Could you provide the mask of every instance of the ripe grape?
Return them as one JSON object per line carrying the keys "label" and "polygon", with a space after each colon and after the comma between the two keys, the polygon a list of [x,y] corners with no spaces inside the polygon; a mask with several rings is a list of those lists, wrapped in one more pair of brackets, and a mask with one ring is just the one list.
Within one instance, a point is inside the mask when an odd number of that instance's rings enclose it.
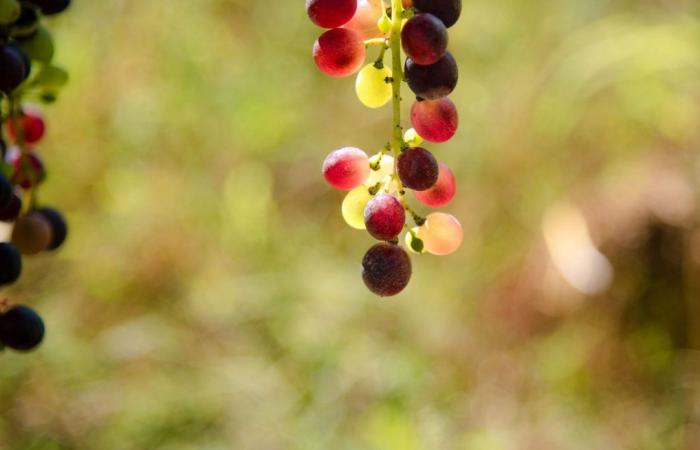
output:
{"label": "ripe grape", "polygon": [[360,230],[366,229],[364,218],[364,212],[366,207],[372,196],[366,186],[359,186],[348,193],[342,203],[341,210],[343,218],[347,224],[353,228]]}
{"label": "ripe grape", "polygon": [[19,46],[17,42],[13,41],[6,45],[19,57],[23,64],[24,70],[23,77],[23,81],[27,79],[30,75],[32,66],[31,61],[29,57],[23,49]]}
{"label": "ripe grape", "polygon": [[16,0],[0,0],[0,25],[7,25],[12,23],[16,21],[20,14],[21,10],[20,3]]}
{"label": "ripe grape", "polygon": [[25,73],[26,67],[20,55],[11,47],[7,45],[0,47],[0,67],[3,67],[0,71],[0,91],[6,94],[10,94],[21,84],[25,77]]}
{"label": "ripe grape", "polygon": [[435,63],[430,65],[419,65],[407,57],[405,64],[405,76],[411,90],[418,96],[425,99],[436,99],[447,96],[453,91],[457,84],[458,78],[458,69],[456,61],[450,52],[446,52],[444,56]]}
{"label": "ripe grape", "polygon": [[378,243],[369,249],[365,255],[362,262],[362,273],[363,281],[371,292],[383,297],[396,295],[402,291],[408,284],[410,280],[412,272],[412,267],[410,259],[407,253],[400,247],[396,245],[387,243]]}
{"label": "ripe grape", "polygon": [[23,49],[30,58],[45,64],[50,63],[53,58],[54,52],[54,48],[53,39],[50,33],[44,27],[39,27],[35,34],[28,38],[18,39],[19,46]]}
{"label": "ripe grape", "polygon": [[403,7],[406,9],[412,8],[413,6],[413,0],[402,0]]}
{"label": "ripe grape", "polygon": [[451,254],[459,248],[463,239],[463,231],[460,223],[454,216],[444,213],[437,212],[427,215],[425,224],[418,229],[418,236],[424,243],[426,251],[432,254],[441,256]]}
{"label": "ripe grape", "polygon": [[21,212],[22,204],[21,198],[14,193],[5,207],[0,208],[0,221],[5,222],[11,222],[15,221]]}
{"label": "ripe grape", "polygon": [[444,24],[448,28],[456,23],[461,13],[461,0],[413,0],[414,7],[421,12],[433,14],[439,18]]}
{"label": "ripe grape", "polygon": [[20,305],[12,307],[3,314],[0,314],[0,342],[6,346],[13,349],[25,351],[33,349],[39,345],[43,339],[45,333],[45,329],[43,321],[39,315],[32,309],[26,306]]}
{"label": "ripe grape", "polygon": [[321,27],[326,28],[336,28],[345,24],[353,18],[357,8],[357,0],[306,0],[306,7],[307,13],[312,22]]}
{"label": "ripe grape", "polygon": [[[45,123],[40,113],[36,110],[25,108],[18,119],[18,121],[22,130],[24,142],[31,145],[37,143],[44,136],[45,130]],[[15,129],[14,120],[8,120],[8,134],[17,142],[17,134]]]}
{"label": "ripe grape", "polygon": [[448,35],[447,30],[442,22],[438,18],[431,14],[422,13],[415,15],[408,20],[402,30],[401,37],[403,48],[407,56],[412,59],[415,63],[423,65],[429,65],[435,63],[444,55],[447,50],[448,42]]}
{"label": "ripe grape", "polygon": [[51,229],[51,239],[47,248],[49,250],[54,250],[60,247],[64,242],[67,236],[68,228],[64,216],[54,208],[44,207],[37,210],[37,212],[45,218],[49,224]]}
{"label": "ripe grape", "polygon": [[356,32],[347,29],[339,28],[335,28],[322,34],[315,43],[313,49],[314,60],[321,71],[333,77],[342,77],[350,75],[358,70],[364,61],[366,53],[364,43],[360,37]]}
{"label": "ripe grape", "polygon": [[399,155],[397,167],[398,174],[404,186],[417,191],[422,191],[428,189],[434,185],[437,181],[439,172],[438,163],[434,156],[424,148],[419,147],[415,147],[404,151]]}
{"label": "ripe grape", "polygon": [[369,175],[370,170],[368,156],[362,150],[352,147],[346,147],[335,151],[328,155],[323,164],[322,169],[326,181],[333,187],[340,190],[352,190],[365,182]]}
{"label": "ripe grape", "polygon": [[375,239],[389,241],[395,239],[401,231],[405,223],[405,212],[403,206],[396,197],[386,194],[378,194],[368,202],[364,212],[364,219],[367,230]]}
{"label": "ripe grape", "polygon": [[50,15],[57,14],[62,12],[70,6],[70,0],[30,0],[33,4],[40,8],[44,15]]}
{"label": "ripe grape", "polygon": [[444,97],[437,100],[419,100],[414,103],[411,109],[411,118],[412,124],[420,136],[431,142],[438,143],[446,142],[453,137],[457,130],[459,121],[457,109],[453,102],[448,98]]}
{"label": "ripe grape", "polygon": [[12,244],[2,242],[4,243],[0,243],[0,285],[5,285],[13,283],[19,278],[22,268],[22,262],[20,253],[16,247]]}
{"label": "ripe grape", "polygon": [[39,157],[34,153],[26,153],[16,152],[11,156],[10,160],[13,166],[13,174],[11,180],[15,185],[18,185],[25,189],[28,189],[44,181],[46,174],[43,163]]}
{"label": "ripe grape", "polygon": [[30,213],[18,219],[14,226],[11,238],[11,242],[15,245],[22,254],[29,255],[35,255],[47,249],[52,241],[52,235],[51,226],[47,219],[41,214],[37,212],[30,212]]}
{"label": "ripe grape", "polygon": [[370,108],[380,108],[390,101],[392,97],[392,90],[390,82],[386,80],[392,77],[392,71],[385,66],[378,68],[373,64],[368,64],[358,74],[355,87],[358,98],[364,105]]}
{"label": "ripe grape", "polygon": [[439,163],[439,174],[436,184],[429,189],[422,191],[415,192],[415,196],[417,200],[427,206],[434,208],[444,207],[450,203],[456,194],[456,182],[455,177],[451,170],[443,163]]}
{"label": "ripe grape", "polygon": [[364,184],[369,187],[375,186],[377,183],[381,183],[385,181],[387,177],[393,175],[394,165],[394,159],[391,155],[383,154],[380,160],[380,154],[376,154],[369,159],[370,167],[376,167],[378,161],[379,165],[377,170],[372,169],[369,176]]}
{"label": "ripe grape", "polygon": [[351,20],[346,24],[343,27],[357,32],[363,40],[380,37],[386,34],[380,30],[377,25],[378,20],[382,17],[383,11],[382,0],[359,0],[357,4],[357,9],[355,14]]}

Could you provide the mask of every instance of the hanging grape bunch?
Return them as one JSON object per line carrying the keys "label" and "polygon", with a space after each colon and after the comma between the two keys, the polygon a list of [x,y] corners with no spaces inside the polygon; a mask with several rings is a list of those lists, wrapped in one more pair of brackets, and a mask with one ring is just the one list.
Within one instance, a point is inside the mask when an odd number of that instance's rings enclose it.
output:
{"label": "hanging grape bunch", "polygon": [[[314,24],[327,29],[313,45],[313,56],[319,70],[333,77],[345,77],[357,73],[355,91],[361,103],[370,108],[380,108],[392,102],[393,116],[390,141],[373,157],[358,148],[348,147],[333,151],[323,162],[323,176],[332,187],[348,192],[342,204],[342,216],[350,227],[366,231],[379,242],[369,249],[362,260],[362,277],[369,290],[380,296],[394,296],[407,286],[412,273],[411,261],[406,250],[418,254],[448,255],[457,250],[462,243],[463,235],[461,224],[453,215],[435,211],[423,217],[408,203],[407,194],[410,190],[418,202],[430,208],[440,208],[450,204],[456,193],[455,177],[448,167],[422,146],[422,142],[443,143],[455,136],[458,125],[458,113],[454,104],[447,96],[455,89],[458,79],[458,68],[455,60],[448,50],[448,28],[456,23],[461,13],[461,0],[391,0],[391,5],[386,5],[383,0],[306,0],[307,13]],[[411,128],[404,133],[401,120],[401,84],[405,80],[417,98],[410,111]],[[369,48],[377,48],[378,55],[373,63],[365,64],[366,54]],[[390,63],[384,62],[387,49],[391,54]],[[402,65],[402,49],[406,56]],[[404,240],[399,236],[405,231]]]}
{"label": "hanging grape bunch", "polygon": [[[45,122],[39,109],[25,101],[30,100],[46,103],[54,102],[60,88],[67,83],[68,75],[64,70],[52,64],[54,52],[53,38],[43,24],[43,18],[62,12],[69,6],[70,0],[0,0],[0,91],[1,96],[0,151],[2,155],[2,165],[0,173],[0,221],[13,224],[10,242],[0,243],[0,286],[12,285],[19,279],[22,269],[22,256],[52,251],[60,247],[67,237],[67,226],[62,214],[56,209],[41,205],[38,199],[38,189],[46,177],[44,165],[36,146],[45,135]],[[10,305],[6,299],[0,302],[0,346],[22,351],[32,350],[40,344],[44,336],[44,325],[42,319],[33,309],[23,305]]]}

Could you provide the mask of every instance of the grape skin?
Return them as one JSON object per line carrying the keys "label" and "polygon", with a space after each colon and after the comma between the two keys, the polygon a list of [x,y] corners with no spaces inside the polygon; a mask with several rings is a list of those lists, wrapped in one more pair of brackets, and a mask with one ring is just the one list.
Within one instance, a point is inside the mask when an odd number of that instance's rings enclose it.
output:
{"label": "grape skin", "polygon": [[414,194],[416,199],[423,204],[429,207],[436,208],[440,208],[448,205],[453,199],[456,193],[456,181],[453,173],[448,166],[440,162],[439,165],[439,173],[437,181],[434,186],[427,190],[423,191],[416,191]]}
{"label": "grape skin", "polygon": [[450,52],[446,52],[444,56],[435,63],[427,66],[417,64],[409,58],[406,59],[405,66],[405,76],[411,90],[420,98],[434,100],[447,96],[453,91],[457,84],[458,78],[458,69],[456,61]]}
{"label": "grape skin", "polygon": [[368,156],[362,150],[352,147],[346,147],[335,151],[328,155],[323,164],[322,169],[326,181],[334,188],[348,191],[353,189],[364,183],[368,177],[370,172]]}
{"label": "grape skin", "polygon": [[377,295],[384,297],[396,295],[405,289],[410,280],[412,272],[412,267],[410,259],[406,251],[397,245],[386,243],[378,243],[369,249],[366,253],[362,261],[362,274],[363,280],[368,289]]}
{"label": "grape skin", "polygon": [[412,59],[416,64],[427,65],[434,64],[444,55],[447,50],[448,42],[448,35],[447,30],[442,22],[436,17],[431,14],[421,13],[410,18],[403,27],[401,34],[403,48],[408,57]]}
{"label": "grape skin", "polygon": [[343,77],[348,76],[357,71],[364,62],[366,53],[364,43],[360,37],[356,32],[346,29],[340,28],[336,28],[327,31],[318,38],[313,47],[313,56],[316,63],[320,70],[330,76],[335,77]]}
{"label": "grape skin", "polygon": [[402,230],[405,223],[405,211],[403,207],[396,197],[386,194],[379,194],[369,201],[364,212],[365,225],[369,233],[376,239],[388,241],[395,239]]}
{"label": "grape skin", "polygon": [[413,126],[421,137],[433,143],[442,143],[451,139],[455,134],[458,128],[459,118],[457,109],[453,102],[446,97],[436,100],[420,100],[415,102],[411,109],[411,121]]}
{"label": "grape skin", "polygon": [[352,19],[355,14],[357,7],[357,0],[306,0],[306,7],[307,13],[312,22],[323,28],[336,28],[346,24]]}

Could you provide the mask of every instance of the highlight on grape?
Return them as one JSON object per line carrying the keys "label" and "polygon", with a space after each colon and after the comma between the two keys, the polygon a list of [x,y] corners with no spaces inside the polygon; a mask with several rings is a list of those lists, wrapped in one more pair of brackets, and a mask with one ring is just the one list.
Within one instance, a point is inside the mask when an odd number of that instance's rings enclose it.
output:
{"label": "highlight on grape", "polygon": [[[458,83],[458,65],[448,49],[448,28],[456,23],[461,13],[461,0],[306,0],[307,14],[313,23],[326,29],[314,43],[313,58],[320,71],[332,77],[347,77],[356,73],[355,92],[360,102],[368,108],[380,108],[391,103],[393,114],[390,139],[374,156],[354,147],[341,148],[330,153],[322,165],[322,173],[330,187],[347,192],[341,206],[342,217],[351,228],[366,231],[379,242],[367,251],[362,261],[362,277],[369,290],[380,296],[393,296],[404,290],[413,274],[409,253],[420,254],[448,255],[458,250],[463,240],[462,225],[453,215],[436,211],[423,217],[409,203],[407,192],[413,190],[415,201],[429,208],[441,208],[450,204],[456,193],[456,177],[446,164],[438,160],[423,144],[448,142],[457,132],[459,120],[457,108],[448,97]],[[411,128],[404,132],[401,119],[401,84],[405,81],[417,98],[410,111]],[[366,63],[368,50],[376,50],[376,58]]]}
{"label": "highlight on grape", "polygon": [[[62,246],[69,232],[65,218],[59,210],[42,204],[39,200],[39,189],[47,175],[44,163],[37,148],[46,132],[46,122],[40,110],[30,102],[49,104],[55,101],[60,90],[69,81],[66,71],[53,63],[54,43],[52,36],[43,23],[43,18],[63,12],[70,6],[70,0],[0,0],[0,154],[0,222],[13,224],[10,241],[0,243],[0,287],[12,284],[19,280],[22,270],[22,257],[53,251]],[[43,341],[45,330],[43,320],[37,312],[25,305],[11,305],[7,299],[0,302],[0,350],[6,347],[18,351],[34,350]]]}

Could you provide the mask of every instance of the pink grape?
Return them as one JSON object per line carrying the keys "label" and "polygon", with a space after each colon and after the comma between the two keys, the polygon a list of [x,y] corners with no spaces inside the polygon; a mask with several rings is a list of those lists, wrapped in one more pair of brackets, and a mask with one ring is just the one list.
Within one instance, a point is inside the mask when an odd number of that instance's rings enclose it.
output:
{"label": "pink grape", "polygon": [[377,23],[383,12],[383,6],[381,0],[359,0],[357,6],[357,11],[351,20],[342,27],[355,31],[360,35],[362,39],[371,39],[386,35],[379,30]]}
{"label": "pink grape", "polygon": [[364,62],[366,52],[363,40],[357,32],[342,28],[337,28],[327,31],[320,36],[313,46],[313,56],[316,63],[320,70],[328,75],[335,77],[343,77],[351,75],[358,70]]}
{"label": "pink grape", "polygon": [[375,239],[389,241],[395,239],[403,229],[405,222],[405,213],[404,208],[396,198],[387,194],[379,194],[369,201],[365,209],[364,216],[367,230]]}
{"label": "pink grape", "polygon": [[456,193],[456,181],[453,172],[443,163],[439,163],[439,175],[437,181],[434,186],[427,190],[423,191],[417,191],[414,193],[417,200],[427,206],[434,208],[440,208],[450,204]]}
{"label": "pink grape", "polygon": [[437,100],[419,100],[414,103],[411,109],[411,121],[413,126],[420,136],[426,140],[431,142],[438,143],[446,142],[454,136],[457,130],[459,120],[457,108],[449,98],[444,97]]}
{"label": "pink grape", "polygon": [[431,188],[437,181],[439,173],[438,163],[434,156],[424,148],[418,147],[414,147],[403,151],[399,156],[397,164],[398,174],[404,186],[417,191],[422,191]]}
{"label": "pink grape", "polygon": [[317,25],[324,28],[336,28],[342,26],[352,19],[355,13],[357,6],[357,0],[306,0],[306,8],[309,18]]}
{"label": "pink grape", "polygon": [[425,224],[418,229],[418,237],[423,241],[426,251],[434,255],[444,256],[453,253],[461,246],[463,239],[463,232],[462,227],[458,220],[453,216],[445,213],[437,212],[427,216]]}
{"label": "pink grape", "polygon": [[396,295],[405,289],[410,280],[412,272],[412,266],[410,258],[404,249],[397,245],[386,243],[378,243],[369,249],[365,255],[362,262],[362,274],[363,280],[370,291],[382,297]]}
{"label": "pink grape", "polygon": [[370,174],[369,159],[366,153],[358,148],[350,147],[346,147],[335,151],[328,155],[323,164],[322,171],[327,182],[336,189],[348,191],[353,189],[363,184]]}
{"label": "pink grape", "polygon": [[441,20],[431,14],[423,13],[415,15],[408,20],[404,26],[401,33],[402,46],[407,56],[412,59],[415,63],[423,65],[429,65],[435,63],[444,55],[447,50],[448,42],[448,35],[446,27]]}

